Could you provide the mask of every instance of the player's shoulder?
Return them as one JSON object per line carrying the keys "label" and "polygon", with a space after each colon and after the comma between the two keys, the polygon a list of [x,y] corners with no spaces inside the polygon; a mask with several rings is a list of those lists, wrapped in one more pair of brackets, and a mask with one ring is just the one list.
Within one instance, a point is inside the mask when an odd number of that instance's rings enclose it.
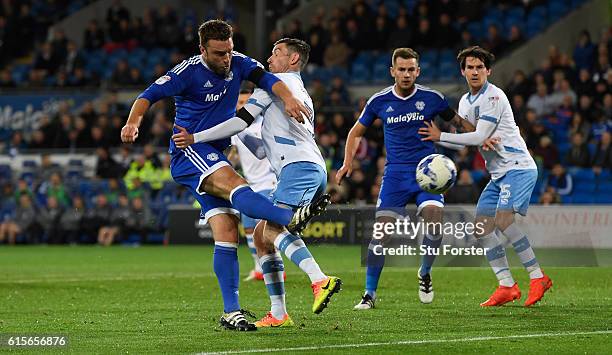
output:
{"label": "player's shoulder", "polygon": [[264,68],[264,66],[258,61],[240,52],[236,51],[232,51],[232,61],[234,61],[240,63],[253,63],[262,68]]}
{"label": "player's shoulder", "polygon": [[375,93],[368,99],[367,104],[368,105],[372,105],[383,99],[387,96],[392,94],[393,85],[390,86],[385,88]]}
{"label": "player's shoulder", "polygon": [[170,72],[176,74],[177,76],[184,72],[192,70],[198,65],[202,65],[202,59],[201,55],[196,55],[184,60],[180,63],[170,70]]}
{"label": "player's shoulder", "polygon": [[420,91],[422,95],[429,96],[435,98],[444,100],[445,99],[444,95],[440,92],[436,90],[426,86],[418,84],[415,84],[416,89]]}

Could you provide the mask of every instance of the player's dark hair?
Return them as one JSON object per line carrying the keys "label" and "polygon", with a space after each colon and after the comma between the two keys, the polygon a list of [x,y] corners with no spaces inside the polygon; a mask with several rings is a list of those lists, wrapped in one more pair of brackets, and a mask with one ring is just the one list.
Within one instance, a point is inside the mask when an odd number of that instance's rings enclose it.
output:
{"label": "player's dark hair", "polygon": [[460,63],[460,68],[464,71],[466,63],[466,57],[472,57],[476,58],[480,60],[484,63],[486,69],[490,69],[492,63],[495,59],[494,55],[488,51],[478,46],[473,46],[464,49],[458,53],[457,59]]}
{"label": "player's dark hair", "polygon": [[233,34],[231,26],[227,22],[220,20],[210,20],[201,24],[198,31],[200,41],[200,45],[205,46],[209,40],[216,40],[225,41],[231,38]]}
{"label": "player's dark hair", "polygon": [[287,47],[290,52],[298,53],[300,60],[300,70],[304,68],[308,62],[310,50],[311,48],[309,44],[302,40],[291,38],[282,38],[275,42],[273,46],[284,43]]}
{"label": "player's dark hair", "polygon": [[393,66],[396,62],[397,58],[411,59],[415,58],[418,63],[420,57],[418,53],[414,50],[411,48],[398,48],[394,50],[392,57],[392,64]]}

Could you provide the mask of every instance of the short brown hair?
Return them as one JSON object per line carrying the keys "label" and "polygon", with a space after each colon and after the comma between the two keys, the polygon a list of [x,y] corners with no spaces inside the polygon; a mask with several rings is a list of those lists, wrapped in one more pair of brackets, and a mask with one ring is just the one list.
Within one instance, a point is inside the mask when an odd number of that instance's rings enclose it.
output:
{"label": "short brown hair", "polygon": [[394,65],[398,57],[406,59],[410,59],[414,58],[418,62],[419,58],[419,54],[414,50],[411,48],[398,48],[394,50],[392,57],[392,65]]}
{"label": "short brown hair", "polygon": [[309,44],[302,40],[293,38],[282,38],[275,42],[273,46],[284,43],[287,47],[290,52],[294,52],[299,54],[300,60],[300,69],[303,69],[306,65],[308,63],[310,50],[311,48]]}
{"label": "short brown hair", "polygon": [[210,20],[201,24],[198,31],[200,41],[200,45],[205,46],[209,40],[216,40],[225,41],[231,38],[233,34],[231,26],[226,22],[222,20]]}
{"label": "short brown hair", "polygon": [[465,70],[466,57],[473,57],[478,59],[482,61],[487,69],[490,69],[492,63],[495,59],[494,55],[488,51],[478,46],[473,46],[464,49],[458,53],[457,59],[460,63],[461,70]]}

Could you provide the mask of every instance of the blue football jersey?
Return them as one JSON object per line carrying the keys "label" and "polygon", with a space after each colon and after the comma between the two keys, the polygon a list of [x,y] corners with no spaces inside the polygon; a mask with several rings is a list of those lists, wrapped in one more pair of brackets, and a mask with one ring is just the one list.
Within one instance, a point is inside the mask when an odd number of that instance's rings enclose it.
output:
{"label": "blue football jersey", "polygon": [[430,141],[422,141],[422,136],[418,133],[418,129],[425,126],[424,121],[432,121],[439,114],[449,108],[446,98],[438,91],[419,85],[415,85],[416,87],[413,93],[407,97],[403,98],[395,93],[393,85],[373,95],[368,101],[359,118],[359,122],[368,127],[378,118],[382,119],[383,123],[385,146],[387,153],[387,164],[407,164],[416,165],[420,160],[428,155],[435,153],[434,143]]}
{"label": "blue football jersey", "polygon": [[[191,133],[201,131],[214,126],[234,116],[236,112],[236,108],[241,82],[247,79],[252,70],[258,67],[264,68],[259,62],[238,52],[233,52],[230,68],[230,73],[225,77],[220,76],[208,68],[201,55],[197,55],[185,60],[150,85],[138,98],[147,98],[152,104],[161,98],[174,96],[176,109],[175,123]],[[208,143],[222,152],[230,144],[230,138]],[[177,151],[174,142],[170,140],[170,153]]]}

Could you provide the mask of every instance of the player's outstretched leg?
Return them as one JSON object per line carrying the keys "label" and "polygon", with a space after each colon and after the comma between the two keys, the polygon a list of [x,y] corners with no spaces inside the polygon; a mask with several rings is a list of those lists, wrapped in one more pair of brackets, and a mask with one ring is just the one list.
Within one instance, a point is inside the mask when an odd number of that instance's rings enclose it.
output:
{"label": "player's outstretched leg", "polygon": [[487,249],[486,256],[489,263],[499,282],[497,290],[484,302],[480,304],[484,307],[495,306],[500,306],[504,304],[521,298],[521,292],[513,278],[510,271],[504,248],[494,230],[488,234],[478,239],[480,246]]}
{"label": "player's outstretched leg", "polygon": [[543,273],[537,260],[534,252],[527,237],[515,223],[513,223],[501,232],[509,239],[521,261],[529,274],[530,280],[530,286],[528,296],[524,306],[530,306],[536,303],[542,299],[546,291],[552,287],[552,281],[548,276]]}
{"label": "player's outstretched leg", "polygon": [[230,201],[235,208],[241,212],[254,218],[266,220],[288,227],[286,228],[293,233],[298,233],[302,231],[306,225],[313,217],[322,213],[330,203],[330,195],[323,195],[316,200],[309,204],[299,207],[294,211],[276,206],[266,198],[256,193],[247,185],[241,185],[232,190],[230,194]]}
{"label": "player's outstretched leg", "polygon": [[[327,306],[332,296],[340,290],[342,282],[338,277],[325,275],[321,270],[319,266],[301,238],[292,234],[285,230],[278,233],[274,239],[274,244],[278,250],[282,251],[292,262],[308,275],[310,279],[314,297],[312,311],[317,314],[323,311]],[[274,228],[277,233],[280,229],[267,222],[266,227]]]}

